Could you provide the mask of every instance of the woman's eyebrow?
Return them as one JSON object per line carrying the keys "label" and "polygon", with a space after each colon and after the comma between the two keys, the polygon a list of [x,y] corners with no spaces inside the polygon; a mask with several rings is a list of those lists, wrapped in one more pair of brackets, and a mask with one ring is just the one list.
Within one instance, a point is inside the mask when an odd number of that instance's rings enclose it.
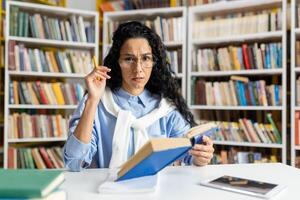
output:
{"label": "woman's eyebrow", "polygon": [[[136,56],[136,55],[129,53],[123,53],[125,54],[121,54],[119,55],[126,56]],[[147,55],[151,55],[153,54],[149,52],[149,53],[140,54],[143,56]]]}

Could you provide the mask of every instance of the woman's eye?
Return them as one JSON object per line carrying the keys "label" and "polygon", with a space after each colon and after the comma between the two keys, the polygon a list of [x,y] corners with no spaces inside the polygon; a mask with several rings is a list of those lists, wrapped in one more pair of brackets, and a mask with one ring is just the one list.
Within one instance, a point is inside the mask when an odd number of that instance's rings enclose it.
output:
{"label": "woman's eye", "polygon": [[151,59],[151,57],[150,56],[146,56],[142,58],[144,62],[145,61],[150,61]]}
{"label": "woman's eye", "polygon": [[126,60],[124,61],[133,62],[134,59],[130,57],[128,57],[124,59]]}

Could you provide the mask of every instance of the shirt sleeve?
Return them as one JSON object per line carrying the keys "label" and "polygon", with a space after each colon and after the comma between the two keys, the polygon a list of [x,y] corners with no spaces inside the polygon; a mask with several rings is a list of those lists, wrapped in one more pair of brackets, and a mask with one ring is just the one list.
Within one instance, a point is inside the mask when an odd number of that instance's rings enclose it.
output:
{"label": "shirt sleeve", "polygon": [[76,110],[73,114],[71,119],[69,123],[69,127],[68,138],[65,144],[63,151],[64,162],[66,167],[72,171],[79,171],[83,168],[87,168],[91,163],[92,159],[95,154],[97,150],[97,142],[98,138],[97,135],[97,131],[95,127],[95,120],[93,124],[93,125],[91,141],[90,143],[84,143],[75,137],[74,134],[76,128],[78,124],[82,114],[85,107],[85,103],[87,99],[87,95],[85,95],[82,99],[78,106]]}
{"label": "shirt sleeve", "polygon": [[[180,111],[175,110],[169,114],[167,125],[168,135],[168,137],[181,137],[185,134],[187,133],[191,126],[190,125],[183,117],[179,112]],[[181,160],[181,163],[187,165],[191,165],[192,163],[192,156],[187,153],[186,154],[182,156],[179,160]]]}

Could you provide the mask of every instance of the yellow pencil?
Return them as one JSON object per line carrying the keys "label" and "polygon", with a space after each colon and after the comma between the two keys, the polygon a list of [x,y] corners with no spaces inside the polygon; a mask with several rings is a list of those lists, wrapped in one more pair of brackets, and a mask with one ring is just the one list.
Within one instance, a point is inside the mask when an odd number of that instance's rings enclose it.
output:
{"label": "yellow pencil", "polygon": [[[97,56],[93,56],[93,62],[94,68],[98,68],[96,57]],[[101,77],[97,77],[96,79],[100,81],[101,81]]]}
{"label": "yellow pencil", "polygon": [[93,56],[93,62],[94,68],[97,68],[98,67],[97,63],[96,56]]}

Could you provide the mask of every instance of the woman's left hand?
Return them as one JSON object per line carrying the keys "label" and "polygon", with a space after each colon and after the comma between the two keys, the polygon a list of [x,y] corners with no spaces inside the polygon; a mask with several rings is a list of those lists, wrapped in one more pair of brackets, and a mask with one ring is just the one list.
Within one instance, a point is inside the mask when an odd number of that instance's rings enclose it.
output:
{"label": "woman's left hand", "polygon": [[195,144],[191,150],[189,152],[193,157],[193,164],[197,165],[198,166],[203,166],[208,164],[211,160],[212,159],[214,150],[213,146],[213,142],[209,137],[205,136],[203,138],[203,144]]}

